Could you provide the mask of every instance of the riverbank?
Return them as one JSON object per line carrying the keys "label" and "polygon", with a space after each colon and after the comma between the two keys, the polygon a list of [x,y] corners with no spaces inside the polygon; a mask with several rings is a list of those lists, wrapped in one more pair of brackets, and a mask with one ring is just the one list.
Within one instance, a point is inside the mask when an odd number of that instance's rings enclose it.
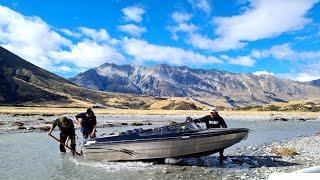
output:
{"label": "riverbank", "polygon": [[[60,107],[62,108],[44,107],[29,107],[7,106],[0,106],[0,114],[23,115],[27,116],[38,115],[53,115],[76,114],[85,111],[85,108],[68,108]],[[124,109],[102,108],[94,108],[95,114],[116,115],[203,115],[209,112],[206,110],[150,110],[128,109]],[[231,115],[260,116],[292,116],[308,118],[320,118],[320,112],[311,112],[289,111],[233,111],[218,111],[222,115]]]}
{"label": "riverbank", "polygon": [[[151,125],[158,126],[168,124],[172,122],[184,122],[187,115],[193,118],[198,118],[208,114],[208,112],[200,111],[169,111],[144,111],[130,110],[134,113],[127,112],[125,113],[119,110],[109,110],[108,112],[104,109],[96,109],[97,123],[98,128],[118,127]],[[26,133],[31,132],[39,132],[48,131],[53,121],[63,115],[73,120],[76,128],[79,128],[79,124],[75,119],[76,112],[81,112],[80,109],[71,109],[74,113],[67,112],[67,109],[58,109],[60,110],[42,108],[33,110],[19,109],[18,107],[14,107],[14,111],[7,111],[7,113],[0,113],[0,133],[14,132],[22,132]],[[227,122],[230,121],[251,121],[255,122],[262,121],[283,122],[308,121],[320,121],[320,115],[313,113],[309,114],[299,113],[276,113],[270,112],[266,113],[264,112],[260,113],[236,112],[238,111],[232,112],[223,111],[219,113]]]}
{"label": "riverbank", "polygon": [[[220,163],[216,154],[211,156],[184,159],[182,165],[172,165],[154,164],[138,162],[127,162],[123,163],[109,162],[89,162],[80,158],[62,157],[59,153],[57,144],[48,137],[46,133],[37,129],[40,127],[49,127],[54,119],[60,117],[54,114],[27,115],[15,114],[0,114],[0,118],[2,125],[0,125],[0,162],[1,169],[10,177],[15,177],[20,174],[24,174],[24,167],[29,167],[29,162],[35,166],[35,170],[27,170],[32,173],[28,177],[32,179],[38,179],[48,172],[51,178],[56,179],[62,179],[66,177],[77,179],[85,178],[89,174],[99,179],[110,179],[110,177],[115,177],[112,179],[266,179],[270,173],[277,172],[290,172],[315,165],[319,165],[320,161],[318,156],[319,152],[319,136],[313,134],[320,131],[320,123],[318,118],[309,119],[305,116],[297,116],[297,114],[276,115],[272,114],[264,115],[238,115],[230,114],[222,115],[226,121],[229,127],[242,127],[252,129],[247,139],[225,150],[228,159]],[[185,114],[171,115],[138,115],[126,114],[122,115],[110,114],[98,114],[97,115],[99,129],[98,130],[98,135],[107,134],[116,130],[122,131],[140,126],[144,128],[163,125],[171,121],[182,122],[185,118]],[[277,154],[277,150],[283,148],[287,148],[295,152],[288,156],[281,154]],[[21,164],[28,162],[23,165],[8,169],[7,167],[17,163]],[[61,175],[60,169],[66,167],[70,168]],[[202,116],[204,114],[189,114],[194,118]],[[41,152],[45,158],[40,161],[37,160]],[[27,129],[19,129],[18,122],[25,123],[21,126]],[[75,114],[64,114],[72,119]],[[73,172],[78,172],[80,168],[84,172],[79,174]],[[280,120],[280,117],[286,119],[286,121]],[[76,132],[80,138],[79,129]],[[31,126],[37,128],[32,130]],[[13,156],[11,152],[16,152]],[[16,123],[15,127],[12,123]]]}

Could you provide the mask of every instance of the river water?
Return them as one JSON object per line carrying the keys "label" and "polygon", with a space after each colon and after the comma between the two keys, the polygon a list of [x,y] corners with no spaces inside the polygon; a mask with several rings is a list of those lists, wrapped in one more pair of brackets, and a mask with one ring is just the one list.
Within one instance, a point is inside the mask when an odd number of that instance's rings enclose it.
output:
{"label": "river water", "polygon": [[[78,157],[71,156],[70,153],[65,154],[61,154],[57,143],[53,140],[45,133],[14,133],[10,134],[0,134],[0,179],[95,179],[188,179],[201,178],[204,174],[203,178],[212,179],[223,176],[223,171],[237,171],[237,169],[226,169],[215,165],[215,155],[199,158],[203,162],[214,162],[200,165],[198,163],[199,159],[195,158],[190,161],[189,166],[155,165],[153,163],[137,162],[98,162],[88,161]],[[228,120],[229,127],[242,127],[251,129],[248,139],[241,142],[226,150],[226,155],[232,155],[239,147],[269,143],[280,140],[289,139],[299,136],[312,134],[320,130],[320,121],[310,121],[304,122],[300,121],[282,122],[258,121],[244,121]],[[98,134],[109,133],[117,129],[121,131],[133,127],[124,127],[116,128],[102,128],[98,129]],[[58,132],[56,130],[53,134],[57,136]],[[174,171],[177,173],[169,173],[169,171]],[[81,139],[76,142],[80,143]]]}

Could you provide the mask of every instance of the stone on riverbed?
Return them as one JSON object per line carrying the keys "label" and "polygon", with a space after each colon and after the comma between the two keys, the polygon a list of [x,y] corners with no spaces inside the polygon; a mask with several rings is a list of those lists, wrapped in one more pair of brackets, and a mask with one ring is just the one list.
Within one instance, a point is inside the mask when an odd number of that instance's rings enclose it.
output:
{"label": "stone on riverbed", "polygon": [[47,117],[54,116],[54,114],[42,114],[42,116]]}
{"label": "stone on riverbed", "polygon": [[145,123],[138,122],[134,122],[130,124],[132,125],[130,126],[143,126],[144,124]]}
{"label": "stone on riverbed", "polygon": [[24,124],[24,123],[17,121],[15,122],[14,123],[13,121],[12,126],[23,126]]}
{"label": "stone on riverbed", "polygon": [[44,126],[37,128],[42,131],[48,132],[50,129],[50,127],[48,126]]}
{"label": "stone on riverbed", "polygon": [[292,148],[284,147],[275,147],[277,148],[272,148],[271,153],[281,156],[292,156],[299,155],[299,153],[297,153],[296,149]]}
{"label": "stone on riverbed", "polygon": [[281,117],[276,117],[272,120],[277,121],[288,121],[288,119]]}

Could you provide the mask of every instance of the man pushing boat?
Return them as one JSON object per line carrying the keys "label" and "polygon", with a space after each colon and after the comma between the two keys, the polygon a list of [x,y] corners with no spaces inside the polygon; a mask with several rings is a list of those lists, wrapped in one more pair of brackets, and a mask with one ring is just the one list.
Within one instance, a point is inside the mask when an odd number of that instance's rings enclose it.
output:
{"label": "man pushing boat", "polygon": [[81,130],[84,138],[86,139],[90,137],[91,138],[95,138],[96,136],[96,123],[97,125],[96,117],[93,111],[92,111],[89,107],[85,113],[80,113],[75,116],[77,121],[79,122],[81,126]]}
{"label": "man pushing boat", "polygon": [[[69,119],[64,116],[61,117],[61,118],[54,120],[51,128],[48,133],[48,135],[53,137],[58,141],[60,142],[60,151],[62,152],[66,152],[65,146],[66,147],[67,147],[68,141],[71,140],[71,148],[69,147],[72,152],[73,156],[75,153],[78,154],[76,151],[75,134],[75,130],[74,125],[71,119]],[[53,130],[56,126],[58,126],[61,132],[60,133],[60,139],[57,139],[53,136],[51,134]]]}
{"label": "man pushing boat", "polygon": [[[219,115],[217,110],[215,109],[217,108],[214,108],[210,110],[210,114],[203,117],[202,118],[194,119],[193,122],[198,123],[205,123],[207,128],[209,129],[212,128],[227,128],[227,125],[222,117]],[[220,160],[226,159],[225,158],[224,154],[223,156],[224,149],[220,149],[222,150],[219,150]]]}

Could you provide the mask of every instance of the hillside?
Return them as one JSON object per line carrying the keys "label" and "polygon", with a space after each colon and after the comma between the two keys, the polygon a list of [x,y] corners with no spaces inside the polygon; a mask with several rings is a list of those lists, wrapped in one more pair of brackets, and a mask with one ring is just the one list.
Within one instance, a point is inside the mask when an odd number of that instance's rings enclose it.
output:
{"label": "hillside", "polygon": [[191,69],[185,66],[177,67],[166,65],[159,65],[147,67],[145,66],[125,65],[105,64],[99,67],[89,70],[70,79],[74,83],[87,88],[103,91],[112,92],[131,93],[161,97],[189,97],[198,103],[210,105],[232,107],[253,105],[266,104],[274,102],[285,102],[297,99],[311,99],[320,96],[320,88],[310,85],[285,79],[281,79],[274,76],[266,75],[257,76],[252,74],[241,74],[233,73],[211,69],[207,70],[199,69]]}
{"label": "hillside", "polygon": [[0,46],[0,105],[17,105],[40,106],[76,107],[103,106],[116,108],[147,109],[154,103],[163,100],[153,97],[130,94],[113,93],[109,93],[83,88],[76,85],[58,76],[32,64],[19,57]]}
{"label": "hillside", "polygon": [[307,83],[318,87],[320,87],[320,79],[316,80],[314,80]]}

